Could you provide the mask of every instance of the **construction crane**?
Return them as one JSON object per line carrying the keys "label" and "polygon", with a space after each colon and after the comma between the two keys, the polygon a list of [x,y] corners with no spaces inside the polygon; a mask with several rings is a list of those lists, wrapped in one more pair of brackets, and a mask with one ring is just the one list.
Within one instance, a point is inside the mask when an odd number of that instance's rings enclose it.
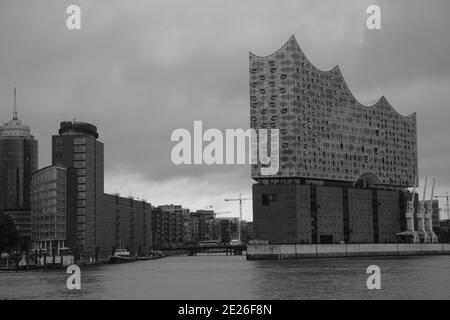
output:
{"label": "construction crane", "polygon": [[240,192],[239,194],[239,198],[229,199],[223,199],[227,202],[234,202],[238,201],[239,203],[239,210],[238,229],[238,241],[241,242],[241,230],[242,212],[243,214],[242,210],[243,202],[248,201],[253,199],[251,198],[242,198],[242,194]]}
{"label": "construction crane", "polygon": [[446,198],[446,203],[447,219],[450,220],[450,212],[449,199],[450,195],[449,197],[449,192],[446,192],[446,195],[438,195],[433,197],[436,198]]}

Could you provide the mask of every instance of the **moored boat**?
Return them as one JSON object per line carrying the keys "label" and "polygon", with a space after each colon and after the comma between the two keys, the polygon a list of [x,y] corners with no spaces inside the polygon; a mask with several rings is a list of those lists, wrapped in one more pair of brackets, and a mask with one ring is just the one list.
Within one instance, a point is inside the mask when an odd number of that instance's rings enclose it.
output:
{"label": "moored boat", "polygon": [[119,263],[130,262],[132,261],[132,257],[129,251],[125,249],[116,249],[113,255],[109,257],[108,262],[109,263]]}

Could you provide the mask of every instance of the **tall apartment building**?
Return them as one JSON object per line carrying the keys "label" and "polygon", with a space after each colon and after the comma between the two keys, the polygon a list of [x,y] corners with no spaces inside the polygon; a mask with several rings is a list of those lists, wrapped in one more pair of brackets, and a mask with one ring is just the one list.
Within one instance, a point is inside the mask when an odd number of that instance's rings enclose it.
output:
{"label": "tall apartment building", "polygon": [[12,120],[0,127],[0,211],[10,215],[25,246],[28,244],[31,233],[31,217],[30,188],[31,176],[38,167],[38,143],[31,134],[30,127],[23,124],[18,117],[16,99],[16,92],[14,89],[14,110]]}
{"label": "tall apartment building", "polygon": [[295,38],[291,37],[285,45],[271,55],[261,57],[250,52],[249,61],[250,108],[251,129],[279,129],[279,171],[274,176],[261,175],[262,164],[252,165],[253,192],[254,230],[257,238],[282,243],[396,242],[396,234],[405,230],[405,219],[406,201],[411,197],[406,188],[415,185],[418,177],[416,120],[416,114],[405,116],[399,114],[383,96],[374,105],[366,106],[357,101],[347,86],[338,66],[328,71],[319,70],[306,58]]}

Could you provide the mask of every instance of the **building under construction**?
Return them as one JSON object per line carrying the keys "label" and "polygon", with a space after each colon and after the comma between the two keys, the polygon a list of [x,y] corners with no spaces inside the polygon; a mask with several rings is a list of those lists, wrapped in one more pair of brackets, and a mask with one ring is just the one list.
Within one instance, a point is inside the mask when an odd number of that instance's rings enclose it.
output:
{"label": "building under construction", "polygon": [[250,111],[252,129],[279,129],[279,172],[271,177],[261,173],[262,164],[252,165],[254,231],[257,238],[275,243],[383,243],[401,241],[416,241],[431,242],[433,237],[425,222],[426,214],[423,208],[418,208],[418,197],[413,197],[408,188],[417,186],[418,173],[416,114],[404,116],[398,113],[383,96],[375,104],[367,106],[358,102],[349,89],[338,66],[328,71],[319,70],[305,56],[295,38],[291,37],[285,45],[269,56],[259,56],[249,53]]}

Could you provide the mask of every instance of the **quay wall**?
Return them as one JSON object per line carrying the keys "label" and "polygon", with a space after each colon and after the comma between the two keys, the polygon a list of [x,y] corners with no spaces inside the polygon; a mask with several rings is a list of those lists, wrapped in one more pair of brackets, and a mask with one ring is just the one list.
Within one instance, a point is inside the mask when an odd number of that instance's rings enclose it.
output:
{"label": "quay wall", "polygon": [[303,244],[284,244],[280,245],[268,244],[252,244],[248,245],[246,255],[248,260],[273,260],[296,259],[341,257],[360,257],[383,256],[397,256],[420,255],[450,255],[450,244],[431,244],[395,243],[393,244],[319,244],[315,245]]}

